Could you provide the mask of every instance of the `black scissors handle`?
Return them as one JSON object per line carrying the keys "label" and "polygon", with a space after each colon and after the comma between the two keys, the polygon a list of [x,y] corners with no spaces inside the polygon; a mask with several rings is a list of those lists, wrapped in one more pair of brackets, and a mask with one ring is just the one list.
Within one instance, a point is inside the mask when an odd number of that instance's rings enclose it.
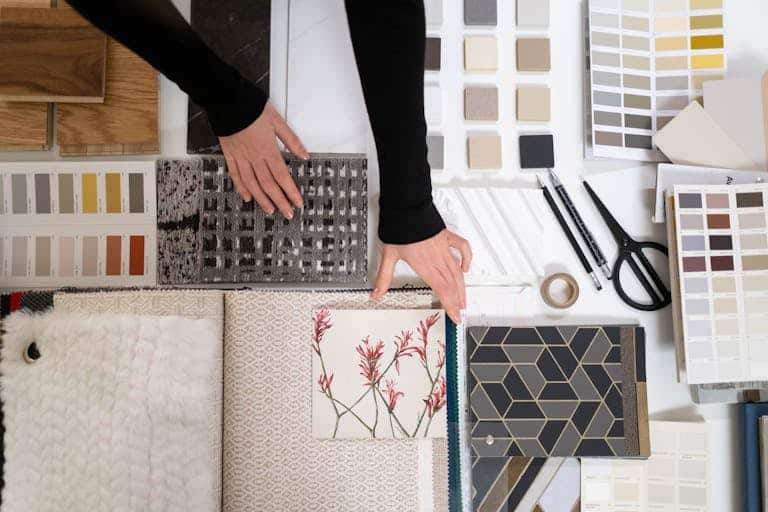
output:
{"label": "black scissors handle", "polygon": [[[668,249],[661,244],[654,242],[637,242],[628,237],[623,242],[613,270],[612,280],[617,293],[624,302],[633,308],[643,311],[654,311],[662,309],[671,303],[671,292],[661,278],[646,256],[643,251],[648,250],[658,251],[668,257]],[[650,304],[637,302],[626,293],[621,282],[620,276],[621,268],[626,262],[650,298]]]}

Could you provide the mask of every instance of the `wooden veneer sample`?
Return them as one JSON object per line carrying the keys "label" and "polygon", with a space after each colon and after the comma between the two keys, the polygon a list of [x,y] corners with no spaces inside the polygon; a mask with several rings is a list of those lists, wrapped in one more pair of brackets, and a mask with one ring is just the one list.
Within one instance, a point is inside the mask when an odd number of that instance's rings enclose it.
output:
{"label": "wooden veneer sample", "polygon": [[0,12],[0,100],[30,102],[103,102],[105,87],[106,50],[106,36],[72,10],[11,7],[1,7]]}
{"label": "wooden veneer sample", "polygon": [[[23,151],[44,150],[48,149],[48,120],[50,109],[50,104],[32,103],[13,103],[0,101],[0,151]],[[0,7],[31,7],[46,8],[50,7],[50,0],[0,0]]]}
{"label": "wooden veneer sample", "polygon": [[147,62],[110,37],[107,44],[106,89],[103,103],[77,104],[60,104],[57,108],[57,141],[60,147],[60,154],[64,156],[136,154],[158,153],[160,148],[158,121],[158,74]]}

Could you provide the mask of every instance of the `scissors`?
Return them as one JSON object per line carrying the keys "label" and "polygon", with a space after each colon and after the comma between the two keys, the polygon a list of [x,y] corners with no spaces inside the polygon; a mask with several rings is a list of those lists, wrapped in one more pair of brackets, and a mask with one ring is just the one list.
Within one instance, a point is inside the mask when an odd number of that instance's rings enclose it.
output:
{"label": "scissors", "polygon": [[[668,258],[668,249],[663,245],[652,241],[637,242],[623,229],[588,183],[584,180],[583,183],[596,207],[611,231],[619,247],[619,253],[611,276],[616,292],[625,303],[636,309],[644,311],[654,311],[662,309],[671,303],[671,293],[642,250],[651,250],[660,252]],[[627,295],[620,280],[620,270],[624,263],[628,264],[630,268],[650,298],[650,304],[637,302]]]}

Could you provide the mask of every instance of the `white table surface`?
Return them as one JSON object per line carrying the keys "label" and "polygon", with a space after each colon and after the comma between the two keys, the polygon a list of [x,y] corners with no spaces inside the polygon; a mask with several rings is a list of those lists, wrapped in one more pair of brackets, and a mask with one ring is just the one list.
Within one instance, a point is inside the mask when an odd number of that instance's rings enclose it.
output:
{"label": "white table surface", "polygon": [[[610,288],[596,292],[574,258],[568,254],[561,264],[579,279],[582,295],[566,316],[554,316],[542,307],[535,288],[519,294],[501,290],[480,290],[472,296],[493,297],[490,318],[502,312],[526,322],[542,320],[556,323],[636,321],[646,327],[648,396],[651,419],[668,420],[694,420],[704,417],[711,425],[713,458],[712,511],[727,511],[741,509],[741,466],[737,407],[720,405],[696,406],[692,403],[687,385],[677,383],[670,308],[654,313],[640,313],[624,305]],[[608,207],[633,237],[665,241],[663,226],[651,224],[652,192],[655,182],[655,166],[619,161],[585,162],[583,158],[583,112],[581,2],[577,0],[551,0],[552,71],[548,80],[552,87],[552,121],[549,127],[555,135],[557,170],[611,262],[615,256],[615,243],[578,183],[579,176],[587,176]],[[729,77],[749,77],[768,68],[768,0],[726,0],[726,40]],[[166,157],[186,156],[186,96],[173,84],[163,77],[161,81],[161,108],[160,113],[162,154]],[[287,69],[287,0],[272,0],[276,10],[273,15],[272,86],[275,102],[282,111],[285,104],[286,76],[278,71]],[[58,160],[57,148],[45,153],[0,153],[0,161],[39,160]],[[521,176],[513,166],[501,175],[488,177],[488,183],[511,182],[530,187],[534,184],[531,176]],[[378,192],[375,158],[371,155],[370,195],[374,198]],[[174,0],[185,15],[189,14],[189,0]],[[452,9],[459,9],[460,0],[447,0],[446,17]],[[510,9],[513,2],[503,0],[501,10]],[[345,72],[356,74],[355,67],[350,65]],[[375,261],[371,259],[371,277],[375,272]],[[335,100],[319,96],[317,102]]]}

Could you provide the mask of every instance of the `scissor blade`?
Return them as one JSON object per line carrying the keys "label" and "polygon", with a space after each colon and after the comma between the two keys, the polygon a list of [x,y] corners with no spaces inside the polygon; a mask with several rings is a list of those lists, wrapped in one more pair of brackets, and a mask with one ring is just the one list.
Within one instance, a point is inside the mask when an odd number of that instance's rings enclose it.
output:
{"label": "scissor blade", "polygon": [[629,238],[625,230],[621,226],[589,184],[586,180],[582,180],[582,184],[583,184],[605,222],[619,244],[621,244],[622,238]]}

